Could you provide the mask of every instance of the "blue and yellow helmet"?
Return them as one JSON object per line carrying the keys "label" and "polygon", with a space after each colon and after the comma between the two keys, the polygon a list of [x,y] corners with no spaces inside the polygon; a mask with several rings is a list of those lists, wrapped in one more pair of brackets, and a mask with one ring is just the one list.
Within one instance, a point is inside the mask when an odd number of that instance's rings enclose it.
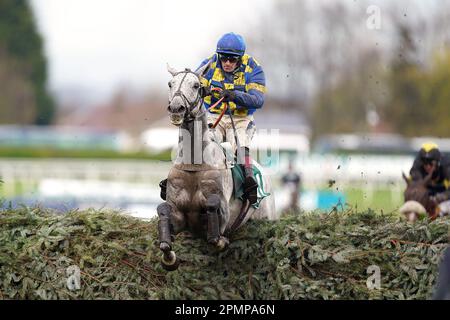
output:
{"label": "blue and yellow helmet", "polygon": [[435,161],[439,162],[441,159],[441,153],[440,153],[438,145],[432,142],[427,142],[422,145],[420,150],[419,152],[420,156],[423,161]]}
{"label": "blue and yellow helmet", "polygon": [[243,56],[245,52],[246,48],[246,46],[243,37],[239,35],[232,32],[225,34],[218,40],[216,52],[222,54],[241,56]]}

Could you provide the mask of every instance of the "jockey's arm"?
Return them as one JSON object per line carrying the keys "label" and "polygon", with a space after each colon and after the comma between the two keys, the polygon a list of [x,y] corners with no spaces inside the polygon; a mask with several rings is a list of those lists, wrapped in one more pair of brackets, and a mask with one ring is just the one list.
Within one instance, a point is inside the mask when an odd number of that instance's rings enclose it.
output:
{"label": "jockey's arm", "polygon": [[235,90],[236,97],[235,100],[236,104],[247,108],[251,108],[258,109],[262,107],[264,103],[265,81],[265,76],[263,71],[261,67],[257,66],[252,73],[248,85],[248,92],[246,92]]}
{"label": "jockey's arm", "polygon": [[443,177],[447,180],[450,180],[450,156],[444,155],[441,160],[441,164],[444,168],[444,173],[445,177]]}
{"label": "jockey's arm", "polygon": [[450,159],[445,157],[441,160],[441,164],[443,171],[443,182],[444,188],[445,190],[437,194],[436,195],[435,197],[438,202],[442,202],[445,201],[450,200]]}
{"label": "jockey's arm", "polygon": [[247,93],[240,91],[236,90],[235,92],[236,96],[235,101],[238,105],[248,108],[253,108],[258,109],[262,107],[264,103],[264,95],[262,92],[255,90],[251,90]]}
{"label": "jockey's arm", "polygon": [[422,165],[420,160],[417,158],[416,158],[410,171],[410,175],[413,181],[414,180],[421,180],[423,177],[420,169]]}
{"label": "jockey's arm", "polygon": [[449,157],[445,157],[442,161],[442,165],[444,166],[444,185],[446,190],[443,192],[445,195],[447,200],[450,200],[450,159]]}

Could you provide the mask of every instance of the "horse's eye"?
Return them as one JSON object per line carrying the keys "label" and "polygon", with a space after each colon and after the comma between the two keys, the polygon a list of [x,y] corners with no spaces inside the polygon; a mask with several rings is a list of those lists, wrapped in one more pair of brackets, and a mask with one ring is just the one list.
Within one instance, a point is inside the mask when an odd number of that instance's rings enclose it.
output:
{"label": "horse's eye", "polygon": [[200,85],[199,83],[196,83],[193,85],[194,89],[199,89]]}
{"label": "horse's eye", "polygon": [[169,80],[168,85],[170,89],[172,86],[172,84]]}

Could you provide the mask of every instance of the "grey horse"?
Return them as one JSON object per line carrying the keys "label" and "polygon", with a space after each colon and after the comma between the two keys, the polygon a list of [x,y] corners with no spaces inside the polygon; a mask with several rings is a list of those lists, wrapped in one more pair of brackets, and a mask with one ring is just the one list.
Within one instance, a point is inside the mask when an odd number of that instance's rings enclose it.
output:
{"label": "grey horse", "polygon": [[[275,208],[273,196],[269,196],[263,199],[257,209],[247,205],[249,209],[246,215],[240,214],[244,203],[239,199],[235,199],[233,192],[233,179],[230,167],[227,163],[227,157],[222,147],[215,141],[213,129],[208,128],[207,112],[203,105],[201,77],[209,65],[207,64],[196,72],[186,69],[182,71],[177,71],[168,65],[167,69],[173,77],[169,83],[169,103],[168,110],[171,123],[180,127],[180,135],[176,159],[168,175],[166,201],[160,204],[157,208],[158,217],[159,245],[162,252],[162,265],[167,270],[174,270],[178,268],[179,262],[173,248],[174,235],[186,230],[190,232],[195,236],[206,238],[209,245],[220,251],[225,249],[229,245],[228,235],[244,225],[249,218],[264,218],[274,220],[278,218]],[[267,176],[263,175],[264,190],[271,194],[271,183]],[[257,163],[253,162],[262,173],[264,171]]]}

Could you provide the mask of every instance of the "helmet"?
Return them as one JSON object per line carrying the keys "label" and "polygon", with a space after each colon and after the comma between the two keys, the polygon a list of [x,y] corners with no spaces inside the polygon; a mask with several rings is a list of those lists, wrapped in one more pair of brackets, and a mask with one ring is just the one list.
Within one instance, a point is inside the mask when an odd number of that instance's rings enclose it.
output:
{"label": "helmet", "polygon": [[246,48],[246,46],[243,38],[239,35],[232,32],[224,35],[220,38],[217,44],[217,47],[216,52],[219,53],[231,55],[243,56],[245,52]]}
{"label": "helmet", "polygon": [[420,158],[425,161],[435,161],[439,162],[441,159],[441,154],[438,148],[438,145],[434,143],[430,142],[423,144],[419,152]]}

